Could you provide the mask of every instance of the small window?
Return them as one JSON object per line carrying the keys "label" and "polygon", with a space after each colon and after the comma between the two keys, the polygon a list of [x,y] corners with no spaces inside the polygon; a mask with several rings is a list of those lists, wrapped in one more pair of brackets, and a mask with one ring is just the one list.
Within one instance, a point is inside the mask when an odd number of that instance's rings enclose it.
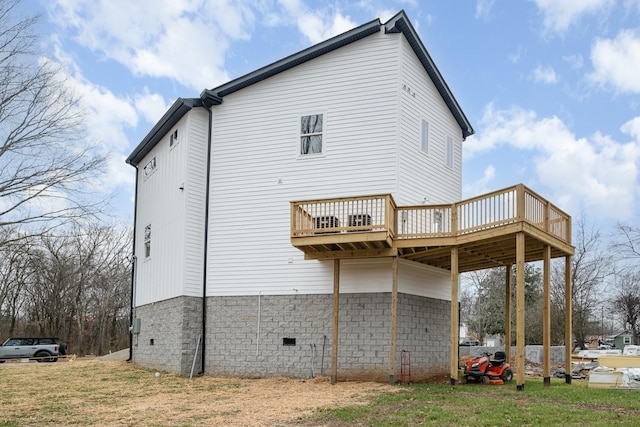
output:
{"label": "small window", "polygon": [[155,156],[144,166],[143,171],[143,173],[145,178],[151,175],[156,169],[156,158]]}
{"label": "small window", "polygon": [[429,124],[426,120],[422,120],[421,139],[421,149],[423,152],[428,154],[429,148]]}
{"label": "small window", "polygon": [[176,128],[173,133],[170,136],[170,148],[174,146],[174,145],[178,143],[178,131]]}
{"label": "small window", "polygon": [[149,258],[151,254],[151,224],[145,225],[144,234],[145,257],[145,258]]}
{"label": "small window", "polygon": [[629,336],[624,336],[623,338],[623,342],[625,345],[630,344],[631,344],[631,337]]}
{"label": "small window", "polygon": [[323,114],[315,114],[317,115],[302,116],[301,119],[300,142],[300,155],[317,154],[321,154],[323,151]]}
{"label": "small window", "polygon": [[452,168],[453,166],[453,140],[451,137],[447,137],[445,151],[445,163],[447,167]]}

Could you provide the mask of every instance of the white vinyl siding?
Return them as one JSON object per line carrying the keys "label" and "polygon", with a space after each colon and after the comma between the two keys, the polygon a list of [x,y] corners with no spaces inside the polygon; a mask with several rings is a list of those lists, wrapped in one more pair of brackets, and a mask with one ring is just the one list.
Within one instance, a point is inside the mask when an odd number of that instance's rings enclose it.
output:
{"label": "white vinyl siding", "polygon": [[[170,137],[174,129],[140,162],[143,167],[139,169],[138,178],[136,245],[137,262],[136,269],[136,306],[182,295],[201,296],[202,290],[204,213],[206,156],[207,114],[193,111],[183,117],[177,126],[182,141],[170,148]],[[146,225],[151,225],[151,257],[145,257],[146,245],[144,233]],[[156,159],[154,171],[145,177],[143,168],[152,159]]]}
{"label": "white vinyl siding", "polygon": [[[319,293],[332,293],[333,262],[305,261],[303,253],[290,244],[290,201],[369,194],[393,193],[397,186],[397,147],[398,99],[396,88],[398,69],[396,38],[380,33],[356,42],[225,97],[222,105],[214,107],[210,230],[207,295],[229,295]],[[324,115],[323,140],[331,142],[322,156],[299,156],[299,148],[301,115],[320,113]],[[384,61],[370,61],[374,57],[384,57]]]}
{"label": "white vinyl siding", "polygon": [[[404,37],[398,37],[399,48],[402,52],[400,82],[398,82],[398,92],[401,99],[400,135],[399,186],[396,202],[404,205],[449,203],[460,200],[462,191],[461,146],[461,131],[459,126],[434,85]],[[421,152],[422,126],[423,120],[428,122],[429,130],[429,156],[417,155]],[[446,138],[453,135],[451,155],[446,154]],[[452,167],[446,167],[447,158],[451,159]],[[412,91],[407,91],[404,87],[409,87]]]}
{"label": "white vinyl siding", "polygon": [[420,144],[421,150],[426,154],[430,153],[429,152],[429,125],[427,121],[423,119],[422,121],[421,128],[421,135]]}
{"label": "white vinyl siding", "polygon": [[446,139],[445,156],[445,165],[449,168],[453,168],[454,145],[453,140],[454,139],[449,136],[448,135]]}

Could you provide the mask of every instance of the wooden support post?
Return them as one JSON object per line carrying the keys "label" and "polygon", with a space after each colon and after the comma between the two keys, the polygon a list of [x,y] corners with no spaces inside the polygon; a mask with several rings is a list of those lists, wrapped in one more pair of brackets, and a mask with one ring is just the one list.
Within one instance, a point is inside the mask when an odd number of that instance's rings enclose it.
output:
{"label": "wooden support post", "polygon": [[525,237],[524,233],[520,232],[516,234],[516,324],[516,381],[517,391],[524,391],[525,361],[525,348],[524,344],[525,340],[525,317],[524,278],[525,256]]}
{"label": "wooden support post", "polygon": [[550,363],[551,356],[550,352],[551,334],[551,321],[550,306],[551,302],[550,295],[550,280],[551,258],[551,246],[545,244],[543,256],[543,354],[543,376],[544,386],[550,386],[551,376]]}
{"label": "wooden support post", "polygon": [[391,319],[390,342],[389,367],[389,383],[394,385],[395,381],[396,355],[397,320],[398,310],[398,257],[396,256],[392,258],[392,283],[391,306]]}
{"label": "wooden support post", "polygon": [[451,250],[451,317],[450,334],[451,338],[450,345],[451,350],[450,367],[450,382],[453,387],[458,383],[459,368],[459,304],[458,306],[459,292],[458,248],[454,246]]}
{"label": "wooden support post", "polygon": [[513,285],[512,280],[512,265],[507,265],[506,269],[505,288],[505,339],[504,346],[507,359],[507,363],[511,363],[511,359],[512,321],[512,289]]}
{"label": "wooden support post", "polygon": [[336,384],[337,380],[338,348],[338,342],[339,336],[338,332],[339,324],[339,293],[340,271],[340,260],[335,258],[334,263],[333,298],[333,320],[332,343],[331,372],[331,383],[332,385]]}
{"label": "wooden support post", "polygon": [[567,384],[571,384],[572,376],[572,364],[571,359],[573,347],[572,326],[572,292],[571,271],[572,267],[571,256],[566,256],[565,259],[565,381]]}

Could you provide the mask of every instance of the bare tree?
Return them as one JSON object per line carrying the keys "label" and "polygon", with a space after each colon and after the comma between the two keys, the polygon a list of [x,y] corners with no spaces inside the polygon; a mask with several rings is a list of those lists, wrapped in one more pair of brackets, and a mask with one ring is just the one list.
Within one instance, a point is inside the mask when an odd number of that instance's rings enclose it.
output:
{"label": "bare tree", "polygon": [[[487,335],[500,335],[504,337],[506,329],[505,309],[506,285],[506,268],[495,268],[468,273],[469,285],[462,293],[461,300],[461,318],[475,334],[480,341],[484,341]],[[537,344],[542,342],[542,294],[541,271],[530,264],[526,264],[524,273],[526,314],[526,334],[525,341],[529,344]],[[512,269],[512,306],[515,306],[516,289],[515,269]],[[511,323],[515,321],[515,311],[512,311]],[[505,337],[505,339],[513,341],[513,337]]]}
{"label": "bare tree", "polygon": [[617,223],[616,230],[615,240],[611,247],[616,254],[616,257],[621,260],[626,260],[630,259],[635,260],[640,260],[640,228],[634,227],[620,223]]}
{"label": "bare tree", "polygon": [[628,270],[620,274],[616,275],[613,290],[614,294],[611,300],[611,305],[620,315],[625,331],[631,332],[633,336],[633,343],[638,343],[640,339],[640,273],[636,271],[630,271]]}
{"label": "bare tree", "polygon": [[69,350],[79,355],[91,353],[103,354],[111,350],[120,350],[128,345],[128,336],[131,262],[131,229],[89,221],[74,223],[73,227],[65,227],[58,230],[59,234],[48,233],[23,239],[0,247],[0,334],[45,335],[58,336],[69,344]]}
{"label": "bare tree", "polygon": [[83,114],[77,99],[60,76],[59,70],[50,63],[40,61],[35,46],[37,39],[33,29],[39,17],[16,18],[16,9],[21,0],[0,0],[0,171],[0,229],[13,225],[21,225],[20,233],[4,233],[4,239],[1,243],[26,237],[25,229],[42,231],[60,224],[60,220],[82,216],[98,206],[88,202],[83,189],[88,177],[92,175],[103,162],[85,142],[83,128]]}
{"label": "bare tree", "polygon": [[[584,348],[587,337],[600,329],[594,321],[604,302],[602,295],[602,286],[607,277],[612,274],[612,258],[601,249],[601,237],[598,230],[591,228],[587,228],[584,218],[579,218],[576,222],[574,236],[574,242],[576,246],[575,253],[572,259],[571,281],[572,301],[572,328],[574,337],[579,347]],[[564,266],[558,268],[557,264],[552,276],[552,293],[553,307],[562,311],[555,313],[555,317],[564,328],[564,309],[565,291]]]}

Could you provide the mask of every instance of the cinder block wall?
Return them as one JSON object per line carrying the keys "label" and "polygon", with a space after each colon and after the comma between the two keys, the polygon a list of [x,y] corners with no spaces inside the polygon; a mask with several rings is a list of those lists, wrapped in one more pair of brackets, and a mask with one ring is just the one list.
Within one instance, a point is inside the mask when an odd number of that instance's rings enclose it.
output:
{"label": "cinder block wall", "polygon": [[[212,297],[207,300],[206,375],[257,377],[284,376],[306,378],[316,375],[330,373],[332,326],[332,295]],[[340,294],[338,368],[339,379],[365,379],[381,381],[388,381],[391,316],[391,293]],[[447,372],[449,363],[450,303],[442,300],[399,294],[396,362],[396,378],[400,379],[402,349],[410,352],[412,381]]]}
{"label": "cinder block wall", "polygon": [[[133,341],[133,362],[138,365],[147,368],[173,372],[186,376],[190,374],[197,343],[198,336],[202,333],[201,327],[202,317],[202,298],[192,297],[178,297],[138,307],[136,311],[136,317],[140,319],[140,334],[134,334]],[[199,373],[201,365],[200,353],[199,351],[194,374]]]}

